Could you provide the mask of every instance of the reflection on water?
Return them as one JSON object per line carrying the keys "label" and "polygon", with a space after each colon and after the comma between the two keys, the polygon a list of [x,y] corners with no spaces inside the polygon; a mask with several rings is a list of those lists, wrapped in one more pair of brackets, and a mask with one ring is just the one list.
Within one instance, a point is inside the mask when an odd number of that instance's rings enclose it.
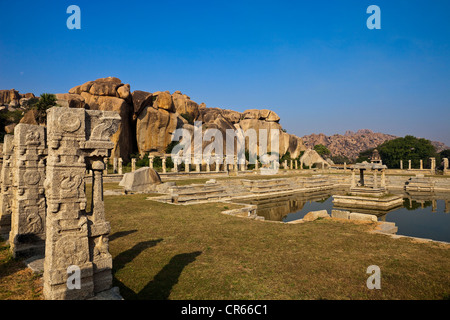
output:
{"label": "reflection on water", "polygon": [[264,217],[267,220],[287,222],[303,218],[309,211],[327,210],[330,215],[332,209],[344,210],[372,214],[376,215],[380,221],[394,222],[398,228],[397,234],[450,242],[450,195],[421,194],[413,195],[405,193],[398,193],[404,197],[403,205],[388,211],[383,211],[364,208],[350,209],[334,206],[332,194],[339,195],[344,195],[346,191],[335,191],[305,194],[296,194],[279,197],[268,197],[264,199],[256,199],[245,202],[257,205],[257,214]]}

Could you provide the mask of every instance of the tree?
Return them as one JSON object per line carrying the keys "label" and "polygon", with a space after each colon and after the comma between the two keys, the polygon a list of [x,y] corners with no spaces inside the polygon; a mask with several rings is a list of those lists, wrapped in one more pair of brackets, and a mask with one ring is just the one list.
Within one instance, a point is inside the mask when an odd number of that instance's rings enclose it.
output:
{"label": "tree", "polygon": [[439,154],[441,159],[447,158],[450,159],[450,149],[448,149],[441,151]]}
{"label": "tree", "polygon": [[314,150],[321,156],[330,155],[331,153],[329,149],[325,146],[321,144],[318,144],[314,146]]}
{"label": "tree", "polygon": [[399,138],[387,141],[386,141],[377,147],[381,158],[384,164],[385,164],[390,168],[399,168],[400,164],[400,160],[406,161],[407,160],[411,160],[413,167],[419,167],[420,160],[423,160],[426,164],[431,156],[439,159],[439,155],[430,141],[422,138],[418,138],[408,135],[403,138]]}
{"label": "tree", "polygon": [[37,119],[38,123],[46,123],[47,111],[50,107],[57,106],[56,100],[57,101],[56,97],[54,94],[44,93],[40,95],[40,99],[39,100],[35,105],[37,112]]}
{"label": "tree", "polygon": [[375,148],[372,148],[365,150],[359,153],[359,155],[357,159],[356,160],[357,163],[360,163],[365,161],[370,162],[370,158]]}

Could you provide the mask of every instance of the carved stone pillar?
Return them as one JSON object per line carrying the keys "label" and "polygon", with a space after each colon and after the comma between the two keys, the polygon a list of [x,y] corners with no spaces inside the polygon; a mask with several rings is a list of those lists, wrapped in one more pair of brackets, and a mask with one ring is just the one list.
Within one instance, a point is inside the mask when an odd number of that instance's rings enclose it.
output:
{"label": "carved stone pillar", "polygon": [[14,136],[9,134],[4,136],[3,151],[3,158],[1,174],[1,182],[0,209],[0,232],[5,238],[9,237],[9,234],[11,230],[11,209],[13,194],[12,168],[14,161]]}
{"label": "carved stone pillar", "polygon": [[136,158],[132,158],[131,161],[131,172],[137,171],[136,170]]}
{"label": "carved stone pillar", "polygon": [[13,256],[25,256],[43,253],[45,242],[45,228],[46,206],[44,190],[46,146],[45,141],[45,127],[37,125],[17,124],[14,130],[14,142],[13,185],[13,199],[11,207],[11,231],[9,237],[10,246]]}
{"label": "carved stone pillar", "polygon": [[166,157],[163,157],[162,160],[162,172],[165,173],[166,173],[167,170],[166,165]]}
{"label": "carved stone pillar", "polygon": [[[52,300],[73,299],[87,299],[99,292],[112,288],[111,268],[112,262],[108,247],[109,222],[105,222],[102,183],[103,159],[108,156],[114,146],[110,138],[117,130],[121,119],[117,112],[55,107],[48,110],[47,117],[47,129],[48,153],[45,186],[47,201],[46,236],[44,271],[44,298]],[[93,170],[93,191],[91,212],[86,212],[87,202],[85,193],[84,172],[87,168]],[[80,273],[81,289],[70,289],[67,283],[72,267],[78,269]]]}

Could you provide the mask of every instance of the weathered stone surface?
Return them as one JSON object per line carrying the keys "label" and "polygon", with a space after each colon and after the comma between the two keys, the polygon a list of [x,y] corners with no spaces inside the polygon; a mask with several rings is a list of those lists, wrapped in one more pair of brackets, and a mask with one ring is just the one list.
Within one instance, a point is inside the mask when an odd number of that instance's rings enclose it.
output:
{"label": "weathered stone surface", "polygon": [[350,215],[350,213],[349,211],[337,210],[332,210],[331,217],[341,219],[349,219]]}
{"label": "weathered stone surface", "polygon": [[131,96],[130,90],[130,86],[128,83],[117,88],[117,93],[119,98],[121,98],[125,100],[129,100]]}
{"label": "weathered stone surface", "polygon": [[19,106],[21,97],[18,91],[14,89],[9,89],[11,90],[0,90],[0,105],[6,105]]}
{"label": "weathered stone surface", "polygon": [[377,222],[378,220],[376,216],[377,215],[365,214],[361,213],[351,212],[349,216],[349,219],[352,220],[369,221]]}
{"label": "weathered stone surface", "polygon": [[55,94],[57,100],[57,104],[61,106],[61,107],[80,108],[85,108],[85,100],[82,96],[78,94],[73,94],[68,93],[64,94]]}
{"label": "weathered stone surface", "polygon": [[14,160],[12,166],[13,173],[12,178],[11,230],[9,237],[10,246],[13,256],[34,254],[43,252],[45,236],[45,227],[46,205],[44,191],[46,147],[45,138],[45,131],[44,127],[36,125],[18,124],[14,131]]}
{"label": "weathered stone surface", "polygon": [[156,109],[151,106],[146,106],[138,116],[136,124],[136,134],[137,144],[140,154],[143,154],[152,151],[164,152],[167,146],[171,142],[172,134],[176,129],[178,124],[178,114],[170,112],[164,109]]}
{"label": "weathered stone surface", "polygon": [[169,112],[175,112],[175,109],[172,97],[169,92],[156,92],[152,95],[157,98],[155,98],[153,104],[153,108],[156,109],[161,109],[165,110]]}
{"label": "weathered stone surface", "polygon": [[308,213],[304,216],[303,221],[313,221],[318,219],[319,218],[328,218],[329,216],[328,212],[325,210],[321,210],[317,211],[312,211]]}
{"label": "weathered stone surface", "polygon": [[179,91],[175,91],[172,95],[173,105],[174,103],[175,111],[179,114],[189,114],[192,118],[193,119],[197,119],[199,115],[199,108],[197,103],[191,100],[190,100],[189,96],[183,94]]}
{"label": "weathered stone surface", "polygon": [[35,125],[38,125],[38,121],[37,120],[38,114],[36,109],[31,109],[27,111],[19,122],[19,123]]}
{"label": "weathered stone surface", "polygon": [[118,87],[122,84],[121,80],[117,78],[113,77],[108,77],[106,78],[101,78],[94,81],[90,87],[89,92],[90,94],[100,96],[116,96]]}
{"label": "weathered stone surface", "polygon": [[[111,227],[105,219],[102,189],[102,173],[104,169],[103,159],[108,156],[114,145],[110,138],[120,125],[120,117],[114,112],[54,107],[49,109],[47,118],[48,138],[48,154],[45,187],[47,202],[47,231],[44,268],[44,298],[49,299],[85,299],[93,297],[96,293],[110,289],[112,285],[112,258],[109,253],[108,236]],[[85,173],[87,169],[93,170],[92,212],[86,213],[86,197],[84,189]],[[68,271],[70,266],[77,266],[81,272],[81,289],[71,290],[67,287]]]}
{"label": "weathered stone surface", "polygon": [[119,184],[120,186],[124,187],[125,192],[150,192],[155,190],[156,185],[161,184],[161,179],[158,173],[153,169],[149,167],[143,167],[135,171],[124,174],[123,178]]}
{"label": "weathered stone surface", "polygon": [[151,106],[153,101],[152,98],[153,97],[152,93],[138,90],[132,92],[132,99],[134,111],[134,114],[133,119],[136,119],[137,117],[143,109],[147,106]]}
{"label": "weathered stone surface", "polygon": [[132,98],[130,92],[130,88],[129,84],[123,84],[119,78],[112,77],[98,79],[94,81],[90,81],[69,90],[69,94],[76,94],[81,96],[80,100],[84,98],[85,108],[90,110],[113,111],[117,112],[121,116],[121,121],[118,131],[110,138],[114,143],[114,148],[112,151],[112,157],[121,157],[125,162],[129,162],[129,155],[135,151],[135,132],[132,123],[133,111]]}
{"label": "weathered stone surface", "polygon": [[129,156],[133,151],[134,141],[133,132],[131,121],[133,107],[123,99],[113,96],[105,96],[93,95],[86,92],[82,92],[81,95],[85,100],[86,104],[91,110],[114,111],[118,113],[122,119],[118,131],[110,138],[114,143],[114,148],[112,151],[112,157],[122,157],[127,163],[129,160]]}
{"label": "weathered stone surface", "polygon": [[3,157],[1,175],[1,180],[0,211],[0,234],[4,235],[5,238],[9,237],[9,233],[11,230],[11,212],[13,193],[13,177],[12,168],[14,161],[14,135],[5,135],[4,138],[3,149],[2,153]]}

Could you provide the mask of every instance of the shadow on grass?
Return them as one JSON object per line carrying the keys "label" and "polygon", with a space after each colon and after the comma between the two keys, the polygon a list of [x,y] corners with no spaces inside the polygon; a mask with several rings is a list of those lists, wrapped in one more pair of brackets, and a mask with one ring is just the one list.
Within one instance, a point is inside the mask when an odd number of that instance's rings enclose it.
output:
{"label": "shadow on grass", "polygon": [[113,272],[116,272],[124,267],[125,265],[133,260],[144,250],[157,245],[160,242],[164,240],[162,239],[156,239],[158,240],[154,240],[144,241],[139,243],[135,245],[131,248],[127,250],[122,252],[113,259]]}
{"label": "shadow on grass", "polygon": [[115,278],[114,280],[119,288],[122,296],[126,299],[135,300],[168,300],[171,292],[174,285],[178,283],[179,277],[186,266],[195,261],[197,256],[198,256],[203,252],[197,251],[189,253],[186,253],[175,255],[163,269],[140,291],[137,294]]}
{"label": "shadow on grass", "polygon": [[139,230],[126,230],[128,231],[124,231],[116,232],[113,234],[109,236],[109,241],[112,241],[118,238],[129,235],[130,234],[137,232]]}

